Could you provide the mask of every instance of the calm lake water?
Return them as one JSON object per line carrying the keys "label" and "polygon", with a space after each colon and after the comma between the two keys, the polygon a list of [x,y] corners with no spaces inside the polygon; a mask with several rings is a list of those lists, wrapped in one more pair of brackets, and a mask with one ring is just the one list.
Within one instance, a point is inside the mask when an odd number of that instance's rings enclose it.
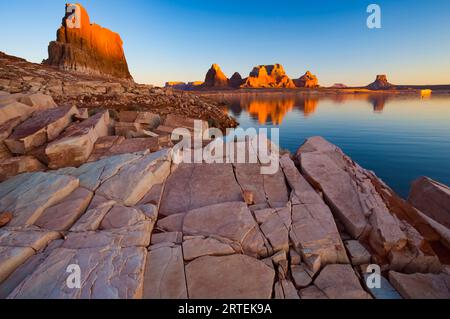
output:
{"label": "calm lake water", "polygon": [[280,146],[294,153],[307,137],[320,135],[337,145],[347,154],[365,168],[372,170],[403,197],[407,197],[411,182],[421,176],[428,176],[450,186],[450,95],[425,98],[413,97],[355,95],[309,96],[295,94],[264,93],[258,94],[227,95],[215,98],[226,104],[227,111],[238,120],[242,128],[257,127],[280,128]]}

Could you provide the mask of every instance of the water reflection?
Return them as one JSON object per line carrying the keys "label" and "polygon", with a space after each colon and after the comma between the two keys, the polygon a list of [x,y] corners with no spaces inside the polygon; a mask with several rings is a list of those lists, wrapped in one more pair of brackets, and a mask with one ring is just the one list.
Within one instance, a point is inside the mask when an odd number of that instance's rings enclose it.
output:
{"label": "water reflection", "polygon": [[243,113],[248,113],[250,117],[256,121],[261,125],[269,124],[276,125],[281,125],[286,116],[294,110],[300,111],[304,117],[312,116],[319,109],[319,102],[326,101],[331,101],[336,104],[342,104],[352,101],[362,101],[372,106],[375,113],[382,113],[391,96],[380,94],[373,95],[365,94],[335,94],[323,96],[284,94],[263,94],[244,94],[236,95],[232,94],[219,97],[220,102],[226,105],[226,111],[237,117]]}

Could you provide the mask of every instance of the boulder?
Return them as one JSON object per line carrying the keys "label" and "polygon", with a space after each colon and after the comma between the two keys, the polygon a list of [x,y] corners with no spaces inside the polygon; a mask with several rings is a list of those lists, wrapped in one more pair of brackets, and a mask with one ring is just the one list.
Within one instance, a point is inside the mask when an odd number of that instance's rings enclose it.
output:
{"label": "boulder", "polygon": [[1,160],[0,161],[0,182],[4,181],[11,177],[15,176],[22,173],[31,172],[43,171],[47,168],[35,158],[31,156],[20,156],[18,157],[13,157]]}
{"label": "boulder", "polygon": [[62,25],[57,32],[57,40],[50,42],[48,49],[49,57],[43,64],[55,66],[64,71],[74,71],[94,75],[110,76],[116,78],[131,80],[132,78],[129,71],[123,48],[123,42],[119,34],[113,32],[96,24],[91,24],[89,16],[86,10],[79,4],[66,4],[66,13]]}
{"label": "boulder", "polygon": [[30,116],[33,112],[33,108],[28,105],[19,102],[13,101],[15,102],[11,102],[4,104],[3,105],[0,101],[0,125],[2,125],[7,122],[11,120],[17,118],[21,118],[19,119],[24,120]]}
{"label": "boulder", "polygon": [[13,154],[24,154],[28,151],[36,147],[38,147],[57,138],[64,129],[71,124],[73,115],[78,113],[76,107],[66,106],[35,112],[33,116],[16,127],[13,132],[5,142]]}
{"label": "boulder", "polygon": [[163,247],[156,249],[151,249],[147,256],[146,266],[145,267],[144,288],[143,299],[188,299],[186,283],[185,270],[183,259],[183,253],[180,246],[176,246],[174,247]]}
{"label": "boulder", "polygon": [[450,229],[450,188],[427,177],[423,177],[413,182],[409,196],[408,201],[415,207],[425,214],[439,223]]}
{"label": "boulder", "polygon": [[376,188],[372,183],[372,177],[371,173],[363,169],[343,154],[341,150],[320,137],[315,137],[307,140],[305,144],[299,149],[297,154],[302,171],[310,182],[323,192],[325,200],[329,204],[336,216],[344,225],[349,234],[356,239],[367,237],[372,247],[380,256],[385,256],[393,249],[399,250],[406,246],[407,242],[406,234],[401,230],[399,221],[389,210]]}
{"label": "boulder", "polygon": [[186,278],[190,298],[195,299],[267,299],[271,298],[275,274],[274,270],[267,266],[262,262],[256,259],[243,255],[230,255],[232,256],[214,257],[208,256],[199,258],[190,263],[186,267]]}
{"label": "boulder", "polygon": [[109,111],[103,111],[80,123],[73,124],[66,129],[62,135],[56,140],[48,145],[45,150],[46,155],[49,160],[49,168],[54,169],[65,167],[77,167],[85,163],[88,159],[94,147],[94,145],[97,139],[108,134],[109,117]]}
{"label": "boulder", "polygon": [[41,93],[32,93],[34,94],[29,94],[22,97],[18,99],[19,102],[32,107],[34,111],[43,110],[44,110],[57,107],[57,106],[53,99],[50,95],[46,95]]}
{"label": "boulder", "polygon": [[329,299],[371,299],[370,295],[363,289],[354,271],[350,265],[339,265],[327,265],[321,272],[314,282],[315,286],[321,290]]}
{"label": "boulder", "polygon": [[319,87],[319,83],[317,78],[318,77],[314,75],[309,71],[308,70],[305,74],[298,79],[294,81],[296,87],[305,88],[315,88]]}
{"label": "boulder", "polygon": [[293,243],[296,250],[302,257],[310,269],[314,273],[321,269],[324,265],[338,263],[350,263],[347,255],[332,214],[328,207],[300,173],[289,156],[285,155],[280,158],[280,164],[288,183],[292,190],[291,199],[293,204],[292,209],[292,226],[290,229],[290,238]]}
{"label": "boulder", "polygon": [[389,281],[402,296],[404,299],[450,299],[450,276],[446,274],[404,274],[392,271],[389,274]]}
{"label": "boulder", "polygon": [[371,256],[369,252],[367,250],[359,241],[355,240],[350,240],[345,242],[345,246],[347,249],[352,265],[357,266],[365,264],[370,264],[371,260]]}

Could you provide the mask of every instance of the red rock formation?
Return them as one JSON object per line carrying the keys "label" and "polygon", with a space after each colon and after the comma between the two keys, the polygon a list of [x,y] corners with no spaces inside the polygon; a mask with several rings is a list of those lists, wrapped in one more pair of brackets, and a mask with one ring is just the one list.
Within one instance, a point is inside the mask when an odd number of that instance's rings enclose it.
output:
{"label": "red rock formation", "polygon": [[62,70],[75,71],[88,74],[97,75],[103,75],[126,79],[132,79],[128,67],[122,46],[123,42],[120,35],[98,25],[90,23],[90,19],[86,10],[80,4],[74,5],[68,4],[66,7],[66,14],[63,20],[62,25],[57,32],[57,40],[50,42],[48,49],[49,58],[43,62],[48,65],[56,66]]}
{"label": "red rock formation", "polygon": [[388,82],[387,77],[386,75],[377,75],[375,82],[372,83],[367,86],[368,89],[373,90],[382,90],[393,89],[394,87],[395,86]]}
{"label": "red rock formation", "polygon": [[309,71],[307,71],[303,76],[296,80],[294,80],[296,87],[307,88],[315,88],[319,87],[318,78]]}
{"label": "red rock formation", "polygon": [[245,82],[241,87],[252,88],[295,88],[295,84],[286,74],[282,65],[278,64],[273,65],[261,65],[254,68]]}
{"label": "red rock formation", "polygon": [[228,79],[217,64],[213,64],[207,73],[205,80],[203,85],[206,87],[227,87],[228,85],[229,80]]}
{"label": "red rock formation", "polygon": [[244,81],[241,76],[238,72],[235,72],[232,77],[231,77],[229,81],[229,85],[234,88],[239,88],[244,82]]}

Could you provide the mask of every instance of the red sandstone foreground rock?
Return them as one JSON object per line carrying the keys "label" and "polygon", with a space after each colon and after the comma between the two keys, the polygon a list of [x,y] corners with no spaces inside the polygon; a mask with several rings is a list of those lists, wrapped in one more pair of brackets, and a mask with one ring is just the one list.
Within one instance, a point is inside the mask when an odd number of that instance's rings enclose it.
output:
{"label": "red sandstone foreground rock", "polygon": [[450,188],[429,178],[423,177],[413,182],[408,201],[415,207],[434,220],[450,229]]}
{"label": "red sandstone foreground rock", "polygon": [[66,4],[66,12],[62,26],[58,29],[56,41],[50,42],[48,50],[49,58],[43,62],[49,65],[55,66],[62,70],[79,72],[89,74],[111,76],[115,78],[132,79],[128,69],[127,63],[123,49],[123,42],[119,35],[111,31],[96,24],[91,24],[89,16],[86,10],[79,4]]}
{"label": "red sandstone foreground rock", "polygon": [[[448,298],[450,276],[437,257],[448,260],[448,251],[439,250],[439,257],[430,246],[443,240],[441,226],[399,198],[372,173],[365,170],[349,159],[335,146],[320,138],[309,139],[298,151],[300,170],[288,154],[280,157],[280,168],[274,175],[260,175],[261,164],[241,164],[173,163],[174,158],[181,156],[168,145],[162,149],[135,148],[143,138],[126,138],[122,136],[101,136],[95,142],[92,161],[77,166],[17,175],[0,184],[0,211],[9,213],[8,223],[0,228],[0,298],[106,299],[129,298],[172,299],[221,298],[295,299]],[[61,135],[45,147],[63,150],[66,142],[74,159],[85,158],[87,153],[77,151],[91,149],[91,143],[78,143],[103,130],[107,122],[106,112],[100,112],[84,120],[75,119]],[[366,286],[367,265],[376,263],[382,268],[382,287],[378,289]],[[77,263],[82,270],[81,289],[67,289],[67,266]],[[192,129],[192,120],[173,116],[165,119],[163,125],[169,128],[173,125]],[[151,121],[151,114],[126,112],[118,117],[123,121]],[[250,152],[253,140],[231,144]],[[52,159],[62,166],[70,166],[65,155]],[[253,200],[245,202],[244,192],[253,193]],[[123,149],[123,153],[117,150],[124,143],[129,143]]]}
{"label": "red sandstone foreground rock", "polygon": [[282,65],[278,64],[273,65],[261,65],[254,68],[245,82],[241,87],[250,88],[295,88],[295,84],[286,74]]}

